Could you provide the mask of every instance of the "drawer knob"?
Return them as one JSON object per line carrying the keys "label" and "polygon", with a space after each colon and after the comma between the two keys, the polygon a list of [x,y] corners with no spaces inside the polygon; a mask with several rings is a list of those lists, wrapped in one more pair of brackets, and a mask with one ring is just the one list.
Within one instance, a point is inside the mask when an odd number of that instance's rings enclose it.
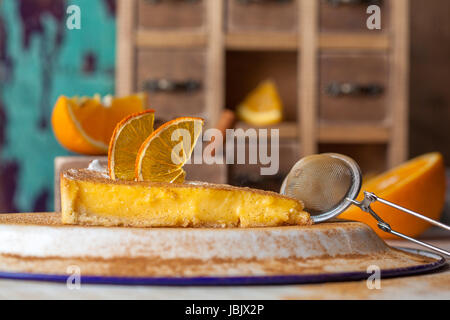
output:
{"label": "drawer knob", "polygon": [[239,3],[244,4],[252,4],[269,3],[285,3],[292,2],[292,0],[237,0]]}
{"label": "drawer knob", "polygon": [[150,79],[144,82],[143,89],[150,92],[193,92],[199,90],[201,87],[201,83],[198,81],[190,79],[183,81],[177,81],[161,78],[163,79]]}
{"label": "drawer knob", "polygon": [[378,85],[374,84],[363,85],[355,83],[343,83],[333,82],[328,84],[325,89],[325,93],[330,96],[336,97],[341,96],[354,96],[358,95],[369,96],[376,96],[382,94],[384,90],[383,86]]}
{"label": "drawer knob", "polygon": [[337,6],[346,5],[380,5],[382,4],[382,0],[325,0],[331,5],[337,7]]}

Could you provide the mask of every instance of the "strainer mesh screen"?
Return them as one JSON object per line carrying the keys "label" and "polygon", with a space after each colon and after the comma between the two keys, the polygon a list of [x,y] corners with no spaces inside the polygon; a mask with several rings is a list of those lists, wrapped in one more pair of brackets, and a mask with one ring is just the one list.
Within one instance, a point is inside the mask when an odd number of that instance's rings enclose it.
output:
{"label": "strainer mesh screen", "polygon": [[306,211],[313,215],[321,214],[330,210],[336,207],[344,200],[352,185],[353,181],[352,172],[348,166],[343,160],[323,154],[310,156],[301,160],[294,165],[286,180],[285,194],[296,199],[300,199],[304,202]]}

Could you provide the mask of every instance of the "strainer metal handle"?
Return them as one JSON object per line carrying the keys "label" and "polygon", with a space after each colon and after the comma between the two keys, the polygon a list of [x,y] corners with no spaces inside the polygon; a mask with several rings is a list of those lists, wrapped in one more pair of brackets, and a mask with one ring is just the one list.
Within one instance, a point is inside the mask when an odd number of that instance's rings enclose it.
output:
{"label": "strainer metal handle", "polygon": [[415,239],[396,231],[392,229],[388,223],[387,223],[376,214],[371,207],[371,203],[378,201],[384,204],[404,212],[412,215],[444,229],[450,232],[450,226],[446,225],[442,223],[429,218],[418,213],[383,199],[376,196],[375,194],[364,191],[364,199],[360,202],[353,199],[347,199],[352,203],[357,206],[362,210],[372,215],[376,219],[378,223],[378,227],[383,231],[389,233],[436,251],[447,256],[450,256],[450,252],[427,243]]}
{"label": "strainer metal handle", "polygon": [[336,217],[347,209],[350,205],[354,204],[377,220],[378,227],[385,232],[389,233],[436,251],[450,257],[450,252],[421,241],[412,238],[394,230],[372,210],[371,204],[377,201],[401,211],[414,216],[446,230],[450,232],[450,227],[420,214],[378,197],[374,194],[369,192],[364,192],[365,198],[360,202],[356,200],[360,192],[362,182],[361,171],[357,163],[349,157],[344,155],[333,153],[326,153],[324,154],[307,156],[301,159],[295,164],[286,178],[281,188],[280,193],[303,201],[305,210],[309,212],[314,223],[326,221]]}

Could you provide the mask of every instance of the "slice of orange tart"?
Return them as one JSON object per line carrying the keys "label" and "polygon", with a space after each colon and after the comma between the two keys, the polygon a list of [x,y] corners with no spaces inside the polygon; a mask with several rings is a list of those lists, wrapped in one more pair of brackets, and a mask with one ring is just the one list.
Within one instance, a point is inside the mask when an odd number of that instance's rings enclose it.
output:
{"label": "slice of orange tart", "polygon": [[289,225],[312,225],[308,212],[303,211],[303,204],[299,201],[273,192],[222,185],[202,183],[175,183],[140,181],[112,180],[106,175],[98,172],[82,169],[71,169],[61,174],[61,188],[62,222],[68,224],[100,225],[105,226],[162,227],[261,227]]}
{"label": "slice of orange tart", "polygon": [[108,169],[102,170],[85,169],[77,170],[71,169],[61,174],[61,194],[62,222],[68,224],[145,227],[263,227],[287,225],[309,225],[311,221],[309,214],[303,210],[303,202],[276,193],[244,188],[203,183],[183,183],[186,175],[182,167],[187,162],[202,131],[203,118],[183,117],[169,121],[153,132],[154,111],[147,111],[128,116],[117,125],[110,143],[108,165]]}

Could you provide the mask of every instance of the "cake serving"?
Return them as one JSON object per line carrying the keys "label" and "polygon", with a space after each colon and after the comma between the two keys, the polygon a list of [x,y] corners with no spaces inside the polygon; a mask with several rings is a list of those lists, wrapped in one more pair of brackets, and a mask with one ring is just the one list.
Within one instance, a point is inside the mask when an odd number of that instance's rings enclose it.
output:
{"label": "cake serving", "polygon": [[222,185],[202,183],[185,183],[181,184],[158,182],[111,180],[106,175],[94,170],[71,170],[61,173],[61,188],[62,222],[68,224],[79,224],[113,226],[156,227],[255,227],[291,225],[308,225],[312,223],[308,213],[303,210],[303,204],[299,201],[273,192]]}
{"label": "cake serving", "polygon": [[128,116],[118,123],[111,138],[108,156],[108,166],[103,168],[98,161],[93,161],[87,169],[69,170],[61,173],[60,181],[61,195],[62,222],[66,224],[77,224],[107,226],[158,227],[270,227],[288,225],[309,225],[313,223],[309,215],[305,210],[302,202],[273,192],[200,182],[184,182],[186,174],[182,167],[192,154],[196,142],[201,133],[203,122],[201,118],[181,117],[168,122],[153,131],[154,117],[154,110],[148,110]]}

